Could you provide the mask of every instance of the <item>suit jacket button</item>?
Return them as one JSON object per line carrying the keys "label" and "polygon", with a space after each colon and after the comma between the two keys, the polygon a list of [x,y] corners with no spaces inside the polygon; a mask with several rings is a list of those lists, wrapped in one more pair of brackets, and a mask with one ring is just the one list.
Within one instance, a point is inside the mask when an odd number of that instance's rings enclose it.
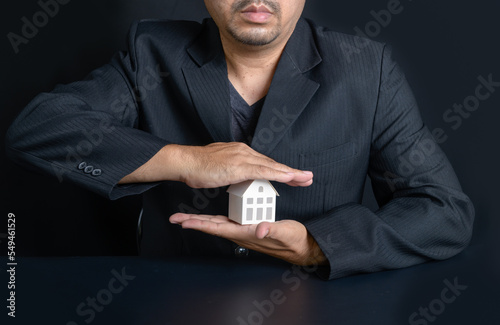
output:
{"label": "suit jacket button", "polygon": [[87,167],[87,163],[85,162],[83,162],[78,165],[78,169],[81,170],[85,169]]}
{"label": "suit jacket button", "polygon": [[243,247],[239,246],[235,249],[235,255],[239,257],[244,257],[248,256],[249,252],[249,250]]}
{"label": "suit jacket button", "polygon": [[88,174],[92,173],[94,169],[93,166],[88,166],[86,167],[85,167],[84,171],[87,175]]}
{"label": "suit jacket button", "polygon": [[101,169],[95,169],[92,171],[92,175],[95,176],[100,176],[102,173]]}

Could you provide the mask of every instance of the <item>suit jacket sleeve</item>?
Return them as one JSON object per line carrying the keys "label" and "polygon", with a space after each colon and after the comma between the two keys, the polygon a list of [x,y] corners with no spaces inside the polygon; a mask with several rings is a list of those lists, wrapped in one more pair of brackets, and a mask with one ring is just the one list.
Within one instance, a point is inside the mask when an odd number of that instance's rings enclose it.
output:
{"label": "suit jacket sleeve", "polygon": [[349,203],[337,207],[322,216],[304,223],[329,260],[329,267],[320,270],[321,276],[331,279],[353,274],[405,267],[431,260],[445,259],[456,254],[466,247],[471,237],[474,209],[470,200],[462,191],[456,176],[449,162],[422,121],[414,98],[403,74],[392,58],[390,51],[386,48],[382,57],[379,93],[373,128],[369,167],[369,176],[380,208],[375,213],[358,203]]}
{"label": "suit jacket sleeve", "polygon": [[70,181],[112,199],[127,195],[142,193],[156,184],[135,184],[120,186],[116,185],[121,179],[145,163],[168,143],[164,140],[136,128],[139,122],[137,90],[141,89],[136,78],[137,69],[133,39],[137,25],[131,28],[128,54],[122,53],[113,58],[110,63],[92,72],[85,80],[62,86],[57,86],[53,92],[40,94],[26,107],[10,127],[7,136],[7,154],[17,163],[52,174],[61,181]]}

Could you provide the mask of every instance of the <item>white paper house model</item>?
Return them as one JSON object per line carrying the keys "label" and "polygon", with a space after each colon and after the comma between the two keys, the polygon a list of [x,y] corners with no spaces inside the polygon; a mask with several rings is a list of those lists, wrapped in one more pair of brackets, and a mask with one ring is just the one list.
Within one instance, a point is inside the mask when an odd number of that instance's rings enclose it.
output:
{"label": "white paper house model", "polygon": [[253,224],[257,224],[264,221],[271,222],[275,222],[276,204],[276,197],[280,196],[268,180],[250,180],[238,184],[234,184],[229,187],[227,191],[229,194],[229,217],[230,219],[243,225]]}

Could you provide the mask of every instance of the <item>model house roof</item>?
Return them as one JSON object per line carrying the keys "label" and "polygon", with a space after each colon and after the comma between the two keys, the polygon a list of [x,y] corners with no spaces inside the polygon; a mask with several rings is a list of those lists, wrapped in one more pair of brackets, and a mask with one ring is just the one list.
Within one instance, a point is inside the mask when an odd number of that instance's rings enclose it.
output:
{"label": "model house roof", "polygon": [[251,185],[269,187],[275,192],[278,197],[280,195],[279,194],[269,181],[265,180],[249,180],[238,184],[234,184],[230,186],[227,190],[228,193],[235,195],[239,197],[243,197],[248,190],[253,186]]}

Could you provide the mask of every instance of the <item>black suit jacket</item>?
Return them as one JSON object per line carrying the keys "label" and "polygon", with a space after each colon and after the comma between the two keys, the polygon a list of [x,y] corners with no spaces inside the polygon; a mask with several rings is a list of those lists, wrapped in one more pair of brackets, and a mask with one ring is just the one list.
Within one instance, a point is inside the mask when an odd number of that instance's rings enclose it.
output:
{"label": "black suit jacket", "polygon": [[[280,196],[277,202],[277,219],[293,219],[302,222],[317,241],[330,262],[326,277],[333,278],[357,273],[404,267],[430,260],[447,258],[461,251],[470,239],[474,213],[470,200],[462,191],[451,166],[423,123],[408,84],[385,45],[317,27],[301,18],[283,53],[264,104],[251,145],[254,149],[292,167],[314,171],[314,184],[306,189],[274,184]],[[91,73],[85,80],[57,87],[52,93],[39,94],[19,116],[8,132],[7,149],[10,156],[18,162],[52,173],[61,180],[68,180],[112,199],[143,192],[143,226],[142,255],[234,255],[234,246],[231,242],[169,224],[168,217],[177,211],[226,215],[228,199],[224,188],[196,190],[179,183],[117,185],[119,180],[145,163],[166,144],[205,145],[210,143],[234,141],[231,131],[231,112],[226,64],[216,24],[209,19],[203,22],[144,21],[134,24],[130,33],[128,51],[117,55],[111,63]],[[374,213],[360,204],[367,173],[370,177],[380,209]]]}

